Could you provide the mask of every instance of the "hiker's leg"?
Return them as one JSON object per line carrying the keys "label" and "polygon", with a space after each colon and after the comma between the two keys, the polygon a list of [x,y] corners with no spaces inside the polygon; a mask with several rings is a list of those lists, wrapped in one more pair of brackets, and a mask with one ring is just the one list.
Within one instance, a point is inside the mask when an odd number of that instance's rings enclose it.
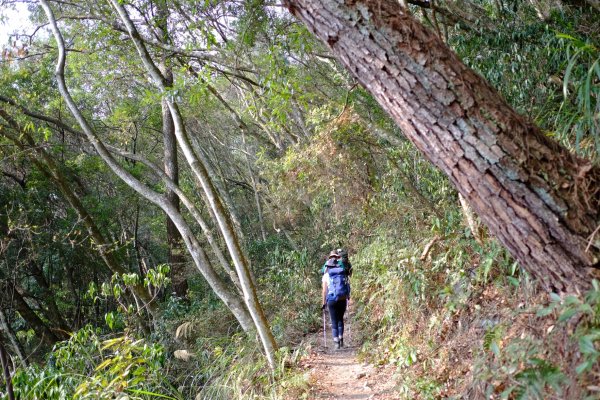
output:
{"label": "hiker's leg", "polygon": [[347,306],[347,300],[342,300],[338,302],[338,308],[339,306],[338,313],[339,316],[338,321],[338,337],[342,338],[343,337],[344,329],[344,316]]}
{"label": "hiker's leg", "polygon": [[337,306],[337,302],[332,301],[328,301],[327,304],[330,316],[332,329],[332,334],[334,341],[337,341],[338,333],[338,324],[339,318]]}

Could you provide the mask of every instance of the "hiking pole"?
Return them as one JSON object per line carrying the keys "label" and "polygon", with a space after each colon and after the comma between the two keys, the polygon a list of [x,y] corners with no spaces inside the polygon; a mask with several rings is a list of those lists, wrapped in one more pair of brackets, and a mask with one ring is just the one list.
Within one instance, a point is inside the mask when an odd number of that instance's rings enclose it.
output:
{"label": "hiking pole", "polygon": [[[346,328],[346,327],[344,323],[344,327],[346,331],[345,333],[344,331],[344,335],[346,336],[349,336],[349,329]],[[348,309],[350,305],[350,301],[348,298],[347,303],[347,307]],[[344,319],[345,315],[342,316],[342,322]],[[346,314],[345,312],[344,314]],[[349,311],[348,312],[349,314]]]}
{"label": "hiking pole", "polygon": [[324,342],[324,347],[327,348],[326,333],[326,321],[325,314],[325,310],[324,308],[322,309],[323,313],[323,322],[324,330],[323,328]]}

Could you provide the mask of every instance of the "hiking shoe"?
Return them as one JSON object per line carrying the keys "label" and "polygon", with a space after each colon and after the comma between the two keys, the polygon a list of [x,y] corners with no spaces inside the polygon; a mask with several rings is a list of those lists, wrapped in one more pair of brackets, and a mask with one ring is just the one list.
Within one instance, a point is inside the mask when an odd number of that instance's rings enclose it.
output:
{"label": "hiking shoe", "polygon": [[334,342],[335,344],[335,349],[340,349],[340,341],[336,341]]}
{"label": "hiking shoe", "polygon": [[344,343],[343,338],[340,338],[338,344],[339,342],[340,347],[344,347]]}

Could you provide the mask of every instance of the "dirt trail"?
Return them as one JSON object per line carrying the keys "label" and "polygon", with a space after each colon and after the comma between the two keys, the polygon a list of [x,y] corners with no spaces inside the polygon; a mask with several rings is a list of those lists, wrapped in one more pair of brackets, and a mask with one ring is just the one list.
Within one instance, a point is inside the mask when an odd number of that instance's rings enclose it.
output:
{"label": "dirt trail", "polygon": [[324,346],[323,330],[311,337],[313,348],[310,354],[302,363],[302,367],[311,373],[310,381],[312,385],[308,399],[312,400],[321,399],[336,400],[357,399],[372,400],[395,400],[400,398],[395,391],[395,381],[392,369],[377,367],[357,360],[356,353],[360,345],[353,337],[354,330],[347,316],[345,322],[346,331],[344,339],[345,347],[335,351],[328,320],[327,327],[327,347]]}

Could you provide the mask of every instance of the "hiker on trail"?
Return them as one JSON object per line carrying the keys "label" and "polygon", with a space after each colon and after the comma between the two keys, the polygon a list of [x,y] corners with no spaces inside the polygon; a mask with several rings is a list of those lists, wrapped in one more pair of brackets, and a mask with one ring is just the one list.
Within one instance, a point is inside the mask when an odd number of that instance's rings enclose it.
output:
{"label": "hiker on trail", "polygon": [[335,348],[338,349],[343,346],[344,321],[343,320],[350,294],[350,288],[348,272],[340,262],[340,257],[336,251],[332,251],[329,255],[327,262],[325,264],[325,271],[322,278],[322,309],[328,308],[331,321],[333,340],[335,344]]}
{"label": "hiker on trail", "polygon": [[[339,266],[340,266],[346,270],[348,276],[352,276],[352,265],[349,260],[348,252],[342,248],[338,248],[337,250],[332,251],[330,255],[335,252],[338,256],[337,261]],[[328,266],[329,258],[325,263],[322,268],[322,273],[325,273]]]}

